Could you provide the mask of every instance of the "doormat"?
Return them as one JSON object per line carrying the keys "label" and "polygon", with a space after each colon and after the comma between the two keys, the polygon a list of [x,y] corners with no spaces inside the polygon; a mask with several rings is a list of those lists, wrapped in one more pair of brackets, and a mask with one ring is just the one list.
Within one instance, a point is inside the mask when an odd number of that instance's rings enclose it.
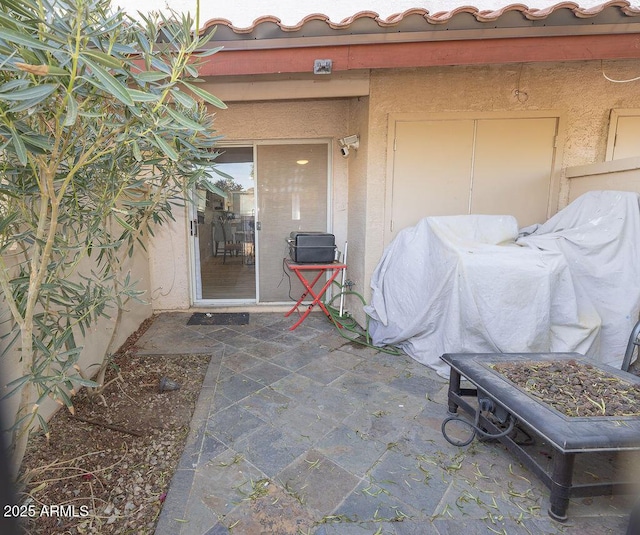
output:
{"label": "doormat", "polygon": [[187,322],[187,325],[247,325],[249,322],[249,313],[194,313]]}

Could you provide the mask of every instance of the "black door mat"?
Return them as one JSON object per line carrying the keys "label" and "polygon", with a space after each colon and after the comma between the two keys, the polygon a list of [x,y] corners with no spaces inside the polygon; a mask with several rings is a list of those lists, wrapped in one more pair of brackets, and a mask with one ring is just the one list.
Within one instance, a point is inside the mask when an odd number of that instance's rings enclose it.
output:
{"label": "black door mat", "polygon": [[249,313],[194,313],[187,322],[187,325],[247,325],[249,322]]}

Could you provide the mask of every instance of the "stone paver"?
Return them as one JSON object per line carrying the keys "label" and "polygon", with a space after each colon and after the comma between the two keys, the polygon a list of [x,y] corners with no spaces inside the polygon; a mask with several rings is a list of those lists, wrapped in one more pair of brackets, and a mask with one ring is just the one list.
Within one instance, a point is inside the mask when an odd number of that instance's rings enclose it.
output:
{"label": "stone paver", "polygon": [[190,313],[166,313],[159,316],[138,343],[142,354],[211,353],[212,359],[193,418],[187,444],[158,521],[156,535],[390,535],[559,534],[624,534],[634,497],[623,496],[572,499],[566,525],[551,520],[546,513],[549,493],[543,484],[497,443],[475,441],[461,449],[445,441],[439,428],[447,413],[447,382],[406,355],[393,356],[344,339],[323,315],[314,313],[294,332],[288,330],[295,320],[278,313],[251,313],[249,326],[187,326]]}

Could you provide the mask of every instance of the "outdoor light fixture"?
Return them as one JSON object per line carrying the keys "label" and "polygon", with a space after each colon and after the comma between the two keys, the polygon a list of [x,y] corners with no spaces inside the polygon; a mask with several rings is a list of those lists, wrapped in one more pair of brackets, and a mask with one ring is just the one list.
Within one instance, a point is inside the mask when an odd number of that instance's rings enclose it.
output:
{"label": "outdoor light fixture", "polygon": [[327,75],[332,73],[332,59],[315,59],[314,62],[313,73],[317,75]]}
{"label": "outdoor light fixture", "polygon": [[359,147],[359,135],[351,135],[346,137],[339,139],[340,149],[341,154],[345,158],[349,156],[349,149],[357,150]]}

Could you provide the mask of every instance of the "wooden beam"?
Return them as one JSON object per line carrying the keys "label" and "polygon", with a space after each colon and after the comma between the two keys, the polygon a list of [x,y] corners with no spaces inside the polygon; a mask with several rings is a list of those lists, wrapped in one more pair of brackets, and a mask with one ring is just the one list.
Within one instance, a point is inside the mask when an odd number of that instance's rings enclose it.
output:
{"label": "wooden beam", "polygon": [[[264,100],[272,101],[276,100],[299,99],[343,98],[363,96],[369,95],[369,76],[368,71],[337,71],[331,76],[319,76],[295,74],[283,76],[279,79],[273,80],[264,79],[272,77],[262,76],[248,76],[237,78],[224,77],[211,79],[215,81],[208,89],[225,103]],[[207,84],[203,84],[203,88],[207,88]]]}
{"label": "wooden beam", "polygon": [[567,61],[640,58],[640,35],[629,34],[627,35],[567,36],[536,38],[514,38],[471,41],[443,41],[424,43],[407,43],[398,45],[397,51],[385,46],[375,52],[376,58],[367,58],[367,51],[355,50],[350,62],[350,68],[363,68],[364,64],[375,61],[377,68],[490,64],[532,62]]}
{"label": "wooden beam", "polygon": [[434,41],[403,43],[383,43],[356,45],[222,51],[214,55],[200,70],[202,76],[249,75],[287,73],[312,73],[315,59],[332,59],[334,72],[355,69],[370,69],[491,64],[530,62],[569,61],[609,59],[640,59],[640,34],[618,34],[614,35],[601,35],[530,37],[449,41]]}

